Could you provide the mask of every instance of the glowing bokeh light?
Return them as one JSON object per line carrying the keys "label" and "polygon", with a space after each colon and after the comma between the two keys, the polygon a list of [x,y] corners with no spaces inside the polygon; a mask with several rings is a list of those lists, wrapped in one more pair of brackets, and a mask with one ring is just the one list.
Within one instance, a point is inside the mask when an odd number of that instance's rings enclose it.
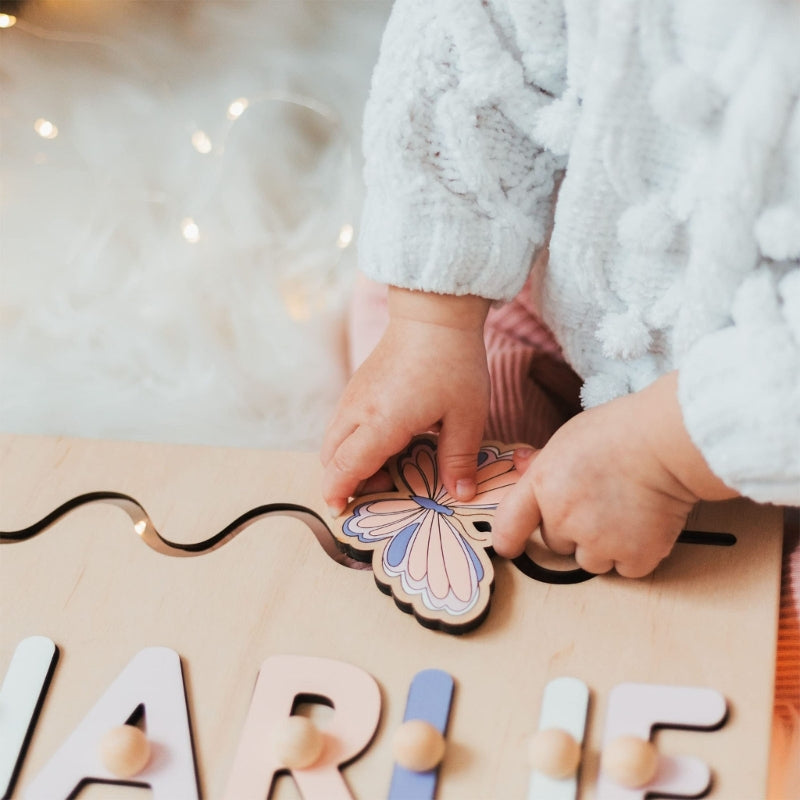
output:
{"label": "glowing bokeh light", "polygon": [[184,239],[190,243],[197,243],[200,237],[200,229],[196,222],[192,218],[188,217],[181,220],[181,232]]}
{"label": "glowing bokeh light", "polygon": [[340,230],[336,245],[341,249],[345,249],[352,243],[354,235],[354,227],[350,224],[344,224]]}
{"label": "glowing bokeh light", "polygon": [[47,119],[39,118],[34,123],[34,129],[38,135],[45,139],[55,139],[58,135],[58,129],[56,125]]}
{"label": "glowing bokeh light", "polygon": [[227,117],[231,120],[235,120],[239,118],[249,106],[249,99],[241,97],[230,103],[227,110]]}
{"label": "glowing bokeh light", "polygon": [[212,142],[206,133],[201,130],[197,130],[192,134],[191,141],[194,148],[198,153],[207,154],[211,152],[212,148]]}

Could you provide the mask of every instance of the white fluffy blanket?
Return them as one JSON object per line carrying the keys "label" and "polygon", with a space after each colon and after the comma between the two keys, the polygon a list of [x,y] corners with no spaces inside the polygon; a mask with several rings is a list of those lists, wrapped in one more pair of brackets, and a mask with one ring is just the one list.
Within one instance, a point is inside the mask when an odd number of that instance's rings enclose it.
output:
{"label": "white fluffy blanket", "polygon": [[14,27],[0,30],[0,183],[0,427],[3,431],[314,450],[345,379],[344,310],[354,270],[354,238],[360,203],[360,122],[389,0],[152,0],[27,0]]}

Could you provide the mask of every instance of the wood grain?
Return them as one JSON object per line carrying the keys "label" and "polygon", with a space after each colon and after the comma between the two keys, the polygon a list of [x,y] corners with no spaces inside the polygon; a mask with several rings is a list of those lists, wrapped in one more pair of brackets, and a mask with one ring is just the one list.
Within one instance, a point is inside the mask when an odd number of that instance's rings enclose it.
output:
{"label": "wood grain", "polygon": [[[425,629],[377,590],[372,574],[333,562],[302,521],[275,516],[257,520],[219,550],[190,559],[158,555],[138,540],[129,517],[114,505],[94,504],[79,507],[27,542],[0,545],[0,675],[4,672],[17,641],[36,633],[51,637],[60,649],[60,659],[15,790],[15,798],[137,651],[149,645],[168,645],[182,655],[203,797],[220,798],[228,776],[261,662],[271,654],[291,653],[323,656],[353,663],[373,674],[382,689],[383,711],[377,737],[365,755],[344,770],[356,798],[385,797],[392,771],[391,738],[401,721],[410,681],[419,670],[439,667],[454,676],[456,687],[438,798],[524,798],[527,788],[526,741],[536,729],[543,688],[550,678],[572,674],[590,685],[591,703],[581,781],[581,798],[593,797],[607,693],[617,683],[628,681],[708,686],[723,692],[731,707],[727,724],[715,733],[663,730],[654,739],[664,751],[702,756],[714,770],[713,798],[761,797],[766,786],[780,572],[781,510],[738,501],[699,507],[687,527],[736,534],[734,547],[680,544],[652,576],[636,581],[605,575],[574,585],[549,585],[528,578],[508,562],[495,558],[495,589],[488,618],[476,631],[457,637]],[[320,470],[316,454],[9,436],[0,437],[0,531],[26,528],[69,499],[86,492],[115,491],[137,499],[162,534],[178,542],[201,541],[253,507],[274,502],[301,504],[328,518],[319,493]],[[102,788],[102,797],[147,796],[141,790]],[[297,796],[289,778],[280,780],[276,797]]]}

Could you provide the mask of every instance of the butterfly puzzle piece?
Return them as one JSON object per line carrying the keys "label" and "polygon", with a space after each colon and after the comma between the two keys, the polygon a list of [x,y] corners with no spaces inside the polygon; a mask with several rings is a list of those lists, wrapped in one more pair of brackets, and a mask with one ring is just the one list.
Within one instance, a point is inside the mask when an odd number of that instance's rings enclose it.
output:
{"label": "butterfly puzzle piece", "polygon": [[376,582],[381,590],[392,595],[400,609],[413,614],[423,626],[453,633],[464,633],[478,626],[488,614],[495,573],[487,549],[492,548],[491,522],[495,509],[505,493],[519,478],[512,459],[515,447],[495,442],[484,442],[478,454],[477,493],[471,501],[461,502],[452,497],[441,482],[436,457],[436,438],[430,434],[416,438],[387,465],[397,491],[362,496],[352,501],[338,521],[334,535],[349,555],[356,559],[371,562]]}

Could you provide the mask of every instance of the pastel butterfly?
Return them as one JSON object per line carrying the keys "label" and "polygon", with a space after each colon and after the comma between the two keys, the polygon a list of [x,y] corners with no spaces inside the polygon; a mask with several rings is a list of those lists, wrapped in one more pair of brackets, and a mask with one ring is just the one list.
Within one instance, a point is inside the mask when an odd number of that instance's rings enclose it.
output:
{"label": "pastel butterfly", "polygon": [[341,519],[341,529],[336,532],[337,539],[352,557],[371,562],[377,584],[384,592],[392,594],[401,609],[413,613],[423,625],[452,632],[464,632],[480,624],[488,612],[494,576],[492,564],[486,549],[491,547],[491,518],[503,494],[519,479],[512,460],[513,448],[494,442],[483,443],[478,456],[477,495],[465,504],[454,499],[440,482],[436,454],[436,439],[432,434],[416,438],[390,462],[389,469],[397,491],[363,496],[352,502]]}

